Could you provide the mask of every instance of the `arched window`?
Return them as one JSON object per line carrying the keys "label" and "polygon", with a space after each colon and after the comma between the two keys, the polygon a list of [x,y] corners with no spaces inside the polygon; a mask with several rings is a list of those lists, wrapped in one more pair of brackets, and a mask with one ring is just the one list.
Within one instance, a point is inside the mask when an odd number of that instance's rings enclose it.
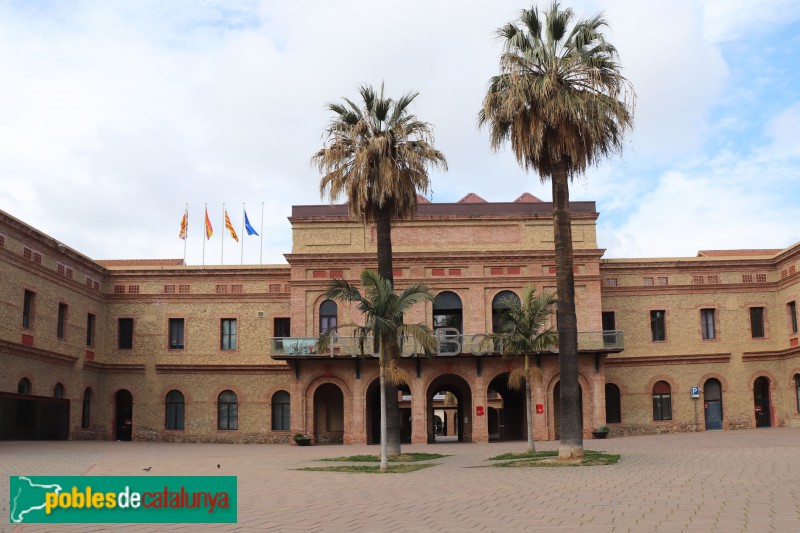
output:
{"label": "arched window", "polygon": [[319,315],[319,330],[321,334],[331,329],[335,329],[337,327],[338,317],[337,318],[338,310],[337,304],[331,300],[325,300],[320,304]]}
{"label": "arched window", "polygon": [[82,416],[81,427],[85,429],[90,427],[91,402],[92,396],[92,392],[90,388],[86,388],[84,392],[83,398],[82,411]]}
{"label": "arched window", "polygon": [[498,293],[492,300],[492,333],[498,333],[502,331],[506,325],[507,321],[503,320],[503,311],[509,308],[509,303],[513,301],[519,306],[520,301],[519,297],[512,291],[505,290]]}
{"label": "arched window", "polygon": [[166,395],[165,410],[165,423],[166,429],[177,430],[184,430],[185,401],[184,396],[179,390],[172,390]]}
{"label": "arched window", "polygon": [[795,380],[796,396],[798,413],[800,413],[800,374],[796,374],[794,378]]}
{"label": "arched window", "polygon": [[461,299],[456,293],[449,291],[445,291],[438,294],[435,298],[433,305],[433,320],[434,330],[445,328],[454,328],[463,333],[462,324],[463,326],[463,308]]}
{"label": "arched window", "polygon": [[54,387],[53,393],[53,397],[57,399],[63,399],[65,394],[65,390],[63,384],[59,383],[57,383]]}
{"label": "arched window", "polygon": [[653,387],[653,419],[657,421],[660,420],[672,420],[671,399],[671,389],[669,384],[664,381],[658,381]]}
{"label": "arched window", "polygon": [[288,392],[284,391],[277,391],[272,398],[272,430],[279,431],[290,430],[290,396]]}
{"label": "arched window", "polygon": [[237,396],[233,391],[228,390],[221,392],[218,398],[218,430],[238,430],[238,401]]}
{"label": "arched window", "polygon": [[621,423],[621,395],[619,387],[615,384],[607,383],[605,387],[606,417],[606,423]]}
{"label": "arched window", "polygon": [[18,387],[17,394],[27,395],[31,394],[32,386],[30,380],[26,378],[22,378],[18,383]]}

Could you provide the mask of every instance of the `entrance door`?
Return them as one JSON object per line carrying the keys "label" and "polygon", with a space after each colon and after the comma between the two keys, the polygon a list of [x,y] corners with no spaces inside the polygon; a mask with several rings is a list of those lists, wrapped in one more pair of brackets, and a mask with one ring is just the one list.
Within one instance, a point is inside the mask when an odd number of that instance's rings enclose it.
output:
{"label": "entrance door", "polygon": [[770,387],[769,380],[764,377],[759,377],[754,384],[754,406],[756,422],[756,427],[771,427],[770,395]]}
{"label": "entrance door", "polygon": [[115,394],[115,430],[116,440],[121,441],[130,441],[132,437],[132,395],[128,390],[122,389]]}
{"label": "entrance door", "polygon": [[706,430],[721,430],[723,427],[723,413],[721,387],[719,380],[712,378],[707,380],[704,386],[704,403],[705,425]]}

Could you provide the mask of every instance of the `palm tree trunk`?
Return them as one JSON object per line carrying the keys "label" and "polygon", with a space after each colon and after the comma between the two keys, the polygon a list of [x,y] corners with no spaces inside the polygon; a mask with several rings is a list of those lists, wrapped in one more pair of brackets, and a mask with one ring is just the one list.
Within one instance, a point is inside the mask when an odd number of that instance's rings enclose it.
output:
{"label": "palm tree trunk", "polygon": [[384,472],[388,471],[388,455],[386,414],[387,416],[387,397],[385,384],[386,380],[386,360],[384,343],[382,340],[380,349],[379,366],[380,407],[381,414],[380,429],[381,436],[380,443],[380,471]]}
{"label": "palm tree trunk", "polygon": [[528,438],[528,452],[532,453],[536,451],[535,448],[533,433],[533,414],[532,410],[531,387],[530,382],[531,378],[529,370],[529,357],[525,354],[525,367],[526,377],[525,379],[526,387],[527,434]]}
{"label": "palm tree trunk", "polygon": [[557,279],[560,386],[560,436],[559,459],[583,458],[583,446],[578,376],[577,323],[576,323],[572,241],[567,166],[562,162],[554,168],[551,178],[553,201],[553,217]]}
{"label": "palm tree trunk", "polygon": [[[388,201],[378,212],[376,219],[376,228],[378,273],[393,285],[393,271],[391,233],[391,206]],[[397,390],[395,385],[387,383],[381,386],[385,388],[386,404],[387,444],[390,455],[400,455],[401,451],[400,420],[400,414]],[[388,361],[397,360],[399,356],[399,350],[396,339],[392,339],[387,342],[386,351]]]}

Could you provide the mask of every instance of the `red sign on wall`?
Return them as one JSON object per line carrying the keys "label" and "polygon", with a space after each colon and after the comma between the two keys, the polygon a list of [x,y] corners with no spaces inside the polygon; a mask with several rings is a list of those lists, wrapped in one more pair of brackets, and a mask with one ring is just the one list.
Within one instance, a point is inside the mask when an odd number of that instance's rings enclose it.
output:
{"label": "red sign on wall", "polygon": [[536,413],[539,414],[543,414],[543,404],[536,404]]}
{"label": "red sign on wall", "polygon": [[483,416],[484,414],[484,407],[482,406],[476,406],[476,412],[477,416]]}

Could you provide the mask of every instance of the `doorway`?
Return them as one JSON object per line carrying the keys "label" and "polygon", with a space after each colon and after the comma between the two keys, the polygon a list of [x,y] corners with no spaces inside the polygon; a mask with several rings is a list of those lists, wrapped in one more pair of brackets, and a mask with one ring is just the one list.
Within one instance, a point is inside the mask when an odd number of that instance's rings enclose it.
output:
{"label": "doorway", "polygon": [[764,427],[771,427],[770,391],[770,383],[768,379],[762,376],[756,379],[754,383],[754,408],[757,428]]}
{"label": "doorway", "polygon": [[721,384],[716,378],[709,378],[704,385],[704,406],[705,424],[706,430],[723,430],[723,410]]}
{"label": "doorway", "polygon": [[472,396],[469,384],[461,377],[451,374],[447,374],[434,379],[426,391],[426,404],[428,443],[451,442],[472,442]]}
{"label": "doorway", "polygon": [[127,389],[119,389],[115,395],[115,437],[117,441],[132,441],[132,395]]}
{"label": "doorway", "polygon": [[487,393],[489,436],[490,441],[525,440],[527,433],[527,419],[525,393],[524,388],[517,391],[508,387],[508,378],[510,373],[506,372],[499,375],[490,382]]}
{"label": "doorway", "polygon": [[336,385],[332,383],[326,383],[319,386],[314,393],[314,441],[318,444],[344,444],[344,398],[342,390]]}

